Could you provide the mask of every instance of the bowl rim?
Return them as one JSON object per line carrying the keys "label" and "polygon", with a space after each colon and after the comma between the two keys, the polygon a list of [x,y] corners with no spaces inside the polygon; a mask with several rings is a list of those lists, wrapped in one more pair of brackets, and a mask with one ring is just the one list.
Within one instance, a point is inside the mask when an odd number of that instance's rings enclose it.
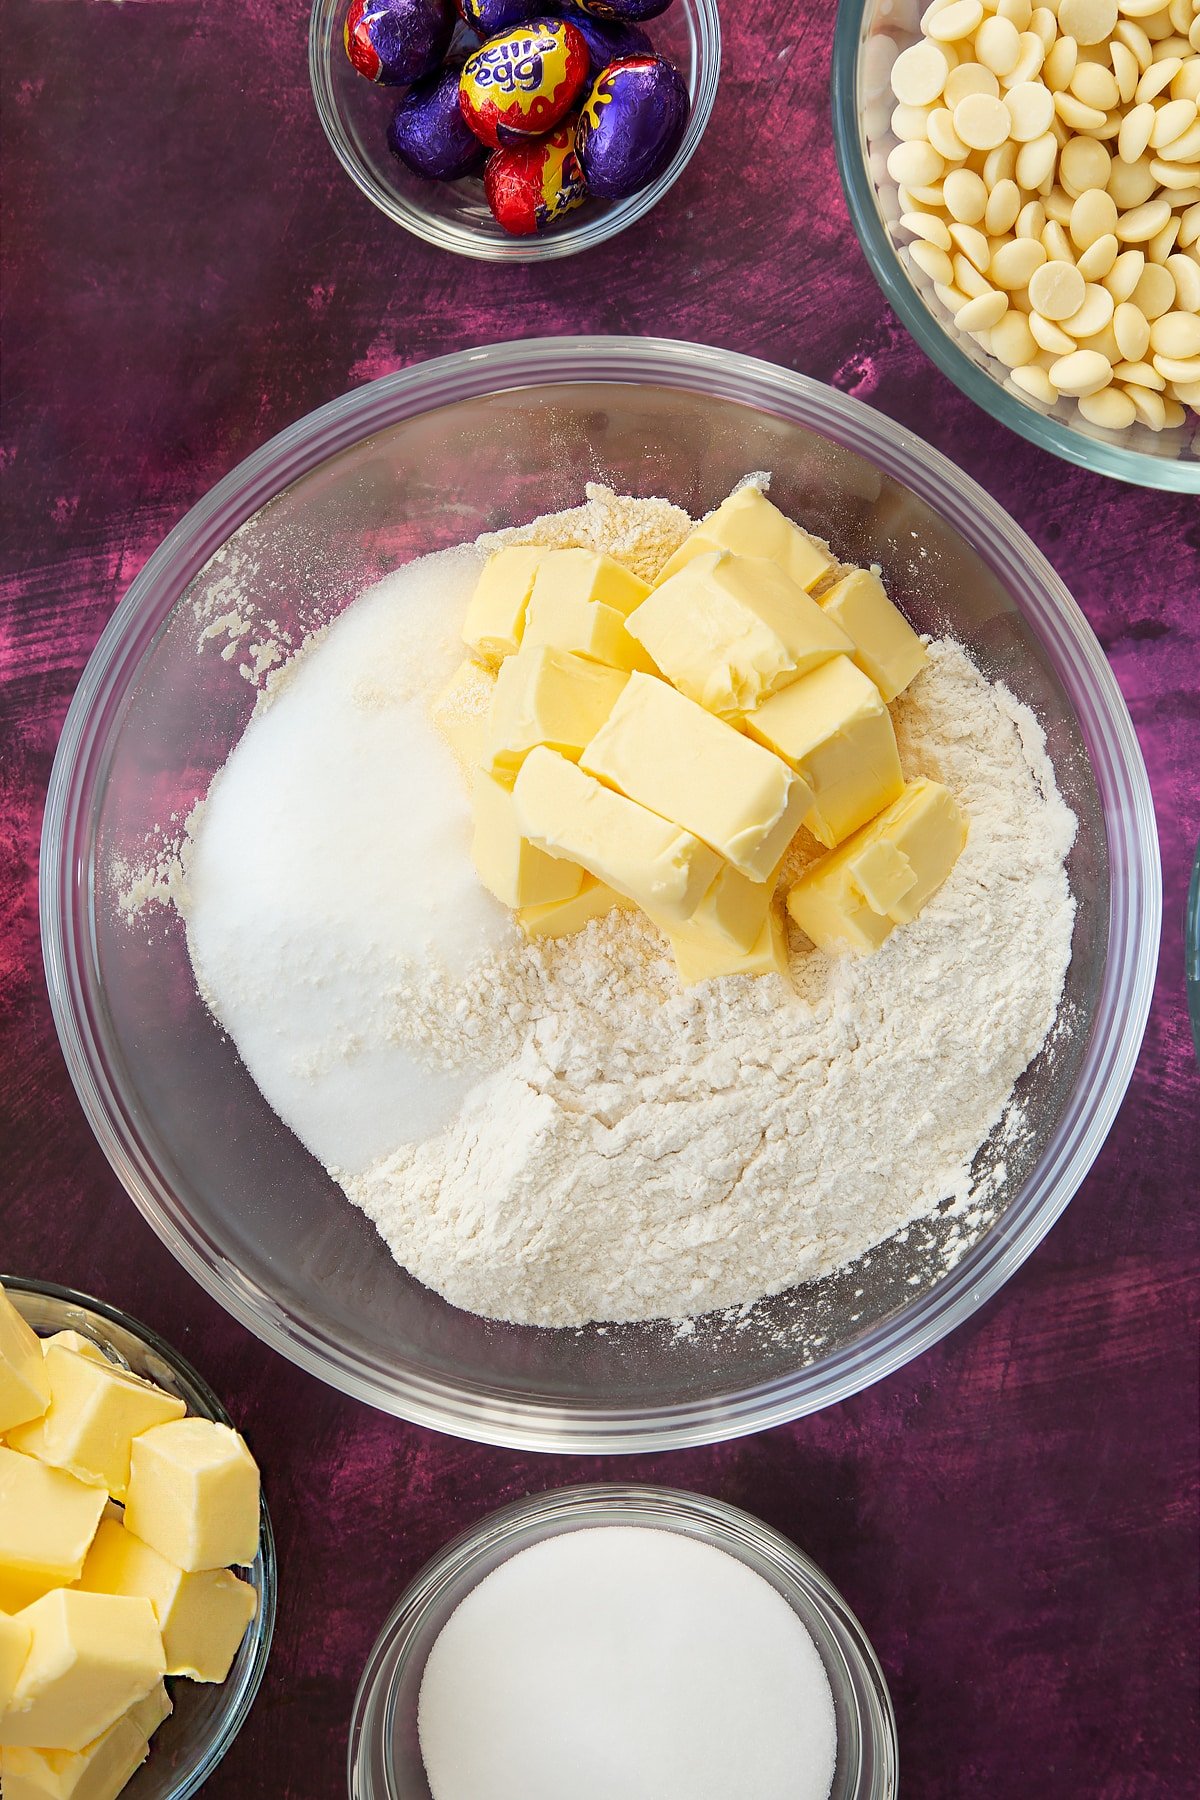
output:
{"label": "bowl rim", "polygon": [[[278,1569],[273,1530],[264,1492],[260,1494],[260,1534],[255,1587],[259,1600],[254,1626],[253,1654],[237,1679],[236,1663],[227,1680],[229,1690],[212,1733],[191,1767],[180,1772],[178,1782],[168,1790],[163,1800],[187,1800],[199,1793],[244,1726],[262,1684],[272,1644],[277,1607]],[[204,1416],[236,1429],[233,1419],[211,1386],[179,1352],[152,1329],[114,1305],[62,1284],[0,1273],[0,1288],[10,1295],[24,1295],[68,1308],[73,1315],[89,1315],[141,1343],[169,1366],[187,1395],[189,1407],[194,1403]]]}
{"label": "bowl rim", "polygon": [[646,216],[672,188],[696,154],[711,117],[720,77],[722,38],[717,0],[676,0],[686,24],[694,58],[699,55],[697,83],[684,136],[669,165],[644,189],[595,213],[583,212],[576,223],[540,235],[487,237],[456,221],[438,218],[417,204],[401,198],[377,179],[357,154],[344,128],[329,73],[329,57],[338,54],[335,38],[345,0],[312,0],[308,34],[308,67],[311,92],[322,129],[342,169],[371,203],[394,223],[437,248],[476,260],[511,264],[555,260],[599,246]]}
{"label": "bowl rim", "polygon": [[629,1525],[676,1532],[724,1551],[757,1573],[752,1557],[768,1563],[809,1635],[823,1640],[841,1675],[840,1694],[854,1728],[850,1739],[859,1752],[859,1778],[850,1800],[893,1800],[898,1790],[898,1737],[893,1704],[881,1662],[863,1626],[825,1571],[790,1539],[745,1509],[689,1490],[647,1483],[587,1483],[552,1489],[527,1496],[485,1514],[436,1552],[409,1582],[381,1628],[369,1654],[353,1702],[347,1748],[348,1791],[354,1800],[404,1800],[392,1774],[387,1746],[395,1720],[396,1682],[412,1652],[414,1636],[446,1602],[446,1593],[484,1561],[493,1568],[529,1547],[574,1529]]}
{"label": "bowl rim", "polygon": [[834,145],[843,191],[853,227],[873,275],[902,324],[933,363],[984,412],[1039,447],[1086,470],[1160,491],[1200,493],[1200,461],[1158,457],[1079,432],[1021,400],[970,358],[924,304],[881,221],[864,153],[863,122],[857,99],[857,74],[863,19],[871,0],[839,0],[833,43],[831,94]]}
{"label": "bowl rim", "polygon": [[[91,1127],[131,1198],[181,1264],[239,1323],[301,1367],[351,1396],[417,1424],[508,1448],[609,1454],[707,1444],[785,1423],[849,1396],[911,1361],[979,1308],[1035,1249],[1075,1193],[1103,1144],[1132,1075],[1151,1004],[1161,919],[1161,869],[1151,790],[1134,729],[1111,667],[1077,604],[1037,547],[981,487],[901,425],[806,376],[726,350],[667,339],[581,337],[520,340],[457,352],[380,378],[317,409],[251,454],[197,503],[146,562],[99,638],[68,711],[53,766],[44,817],[39,872],[41,934],[51,1008],[69,1072]],[[354,1357],[282,1308],[195,1225],[153,1160],[105,1065],[92,998],[83,979],[95,937],[92,796],[106,770],[106,743],[124,697],[163,623],[189,582],[229,535],[275,494],[337,451],[431,409],[518,388],[605,383],[679,388],[763,410],[856,452],[921,497],[990,560],[1068,690],[1100,794],[1111,868],[1108,952],[1081,1069],[1041,1159],[1000,1219],[934,1288],[833,1356],[749,1387],[655,1407],[606,1406],[465,1386],[430,1372]]]}

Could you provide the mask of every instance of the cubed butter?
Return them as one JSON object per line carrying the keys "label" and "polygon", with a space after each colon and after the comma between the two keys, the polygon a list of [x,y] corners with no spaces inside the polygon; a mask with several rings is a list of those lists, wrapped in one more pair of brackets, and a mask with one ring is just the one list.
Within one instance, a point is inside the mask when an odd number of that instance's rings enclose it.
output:
{"label": "cubed butter", "polygon": [[833,568],[832,558],[783,514],[756,486],[748,485],[734,492],[706,519],[699,524],[660,571],[656,585],[661,585],[699,555],[719,549],[750,557],[763,558],[776,562],[793,581],[808,591]]}
{"label": "cubed butter", "polygon": [[10,1446],[70,1472],[82,1481],[105,1488],[115,1498],[123,1500],[128,1479],[130,1446],[134,1437],[150,1427],[184,1415],[187,1407],[181,1399],[99,1357],[82,1355],[69,1346],[59,1343],[47,1347],[44,1360],[51,1391],[50,1407],[42,1417],[8,1433]]}
{"label": "cubed butter", "polygon": [[819,596],[818,603],[827,616],[839,625],[853,642],[852,659],[875,685],[886,703],[895,699],[927,662],[927,653],[921,639],[888,596],[879,577],[871,571],[859,569],[851,572]]}
{"label": "cubed butter", "polygon": [[224,1681],[257,1606],[254,1589],[225,1568],[185,1573],[127,1530],[121,1522],[106,1519],[101,1522],[78,1584],[81,1591],[144,1597],[151,1602],[162,1638],[167,1674],[208,1682]]}
{"label": "cubed butter", "polygon": [[534,591],[541,598],[559,596],[607,605],[625,617],[644,600],[650,590],[647,584],[609,555],[580,548],[546,550],[537,570]]}
{"label": "cubed butter", "polygon": [[726,863],[702,899],[693,916],[692,925],[739,952],[751,952],[761,934],[775,890],[777,870],[765,881],[753,881]]}
{"label": "cubed butter", "polygon": [[575,761],[608,715],[628,679],[625,673],[552,648],[536,645],[503,663],[498,676],[489,719],[485,766],[496,777],[512,781],[529,750],[544,744]]}
{"label": "cubed butter", "polygon": [[153,1689],[165,1673],[162,1641],[150,1602],[144,1598],[117,1597],[61,1588],[44,1596],[19,1615],[32,1631],[32,1644],[2,1726],[4,1744],[76,1751],[83,1749]]}
{"label": "cubed butter", "polygon": [[0,1747],[0,1788],[5,1800],[115,1800],[148,1754],[150,1736],[173,1709],[164,1684],[160,1681],[152,1691],[79,1752],[11,1746]]}
{"label": "cubed butter", "polygon": [[481,573],[466,612],[462,635],[468,646],[485,661],[494,664],[515,653],[522,639],[527,604],[539,564],[547,553],[540,547],[514,546],[501,549],[490,556]]}
{"label": "cubed butter", "polygon": [[641,906],[657,920],[680,925],[688,920],[719,870],[719,858],[700,839],[610,789],[558,753],[543,747],[531,751],[518,775],[514,791],[518,820],[524,835],[549,853],[577,861],[594,877]]}
{"label": "cubed butter", "polygon": [[189,1572],[252,1563],[258,1551],[260,1473],[241,1436],[230,1427],[203,1418],[189,1417],[153,1427],[134,1440],[124,1522],[127,1528],[178,1567]]}
{"label": "cubed butter", "polygon": [[922,778],[907,784],[901,796],[848,840],[812,864],[789,890],[787,902],[791,915],[818,947],[832,954],[847,947],[860,952],[875,950],[898,924],[910,922],[947,878],[967,840],[967,822],[953,797],[942,784]]}
{"label": "cubed butter", "polygon": [[835,655],[853,649],[848,636],[775,561],[712,550],[696,556],[684,568],[657,587],[629,619],[628,628],[666,677],[692,700],[721,717],[734,721],[791,681]]}
{"label": "cubed butter", "polygon": [[430,711],[433,722],[448,744],[461,770],[466,773],[481,765],[486,749],[488,716],[495,687],[495,673],[474,660],[465,660],[431,703]]}
{"label": "cubed butter", "polygon": [[53,1588],[77,1580],[107,1499],[104,1489],[81,1482],[74,1476],[6,1446],[0,1446],[0,1609],[14,1613]]}
{"label": "cubed butter", "polygon": [[39,1339],[37,1335],[18,1311],[5,1291],[0,1286],[0,1434],[41,1415],[49,1404],[50,1392]]}
{"label": "cubed butter", "polygon": [[91,1360],[107,1363],[110,1361],[101,1347],[91,1339],[72,1329],[64,1329],[40,1340],[43,1356],[47,1355],[51,1348],[55,1346],[69,1349]]}
{"label": "cubed butter", "polygon": [[472,848],[473,859],[483,885],[509,908],[537,907],[571,900],[580,890],[585,874],[577,864],[550,856],[523,837],[518,825],[512,789],[480,769],[473,780],[474,830]]}
{"label": "cubed butter", "polygon": [[605,603],[554,590],[541,592],[536,581],[528,609],[524,641],[526,647],[545,646],[568,652],[617,669],[655,672],[650,658],[626,630],[624,614]]}
{"label": "cubed butter", "polygon": [[836,846],[898,797],[904,788],[893,722],[875,684],[845,655],[833,658],[774,695],[744,721],[746,731],[797,770],[811,788],[813,800],[803,822],[826,847]]}
{"label": "cubed butter", "polygon": [[569,898],[519,909],[518,921],[526,936],[531,939],[564,937],[576,933],[592,919],[606,915],[616,907],[628,908],[631,903],[606,884],[585,873],[579,893]]}
{"label": "cubed butter", "polygon": [[738,950],[725,938],[691,926],[668,935],[681,983],[686,986],[728,975],[760,975],[773,973],[788,977],[789,961],[785,925],[779,908],[772,907],[750,950]]}
{"label": "cubed butter", "polygon": [[814,799],[809,787],[775,754],[746,737],[662,680],[635,672],[605,722],[580,756],[580,767],[629,798],[700,838],[752,881],[765,881],[779,862]]}
{"label": "cubed butter", "polygon": [[2,1715],[11,1698],[19,1675],[26,1659],[32,1639],[32,1633],[27,1624],[5,1612],[0,1612],[0,1715]]}

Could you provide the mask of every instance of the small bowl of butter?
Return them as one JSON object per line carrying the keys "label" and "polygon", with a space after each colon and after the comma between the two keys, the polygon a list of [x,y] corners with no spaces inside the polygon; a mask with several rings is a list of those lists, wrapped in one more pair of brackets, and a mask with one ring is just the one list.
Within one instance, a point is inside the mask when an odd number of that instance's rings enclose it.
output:
{"label": "small bowl of butter", "polygon": [[216,1395],[187,1363],[149,1329],[102,1302],[53,1284],[0,1276],[0,1774],[5,1800],[26,1800],[61,1790],[129,1800],[182,1800],[200,1792],[244,1722],[262,1679],[271,1643],[276,1599],[276,1566],[271,1526],[254,1461]]}

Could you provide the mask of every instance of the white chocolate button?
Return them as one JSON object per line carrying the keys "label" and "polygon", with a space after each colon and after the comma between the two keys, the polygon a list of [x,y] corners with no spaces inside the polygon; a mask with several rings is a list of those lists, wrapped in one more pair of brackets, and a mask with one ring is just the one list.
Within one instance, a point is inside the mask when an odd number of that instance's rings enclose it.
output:
{"label": "white chocolate button", "polygon": [[1003,98],[1010,115],[1010,136],[1019,143],[1029,142],[1049,131],[1055,115],[1053,96],[1041,82],[1027,81],[1010,87]]}
{"label": "white chocolate button", "polygon": [[1105,357],[1093,350],[1081,349],[1055,361],[1048,370],[1049,378],[1060,393],[1079,395],[1095,393],[1112,380],[1111,366]]}
{"label": "white chocolate button", "polygon": [[995,75],[976,61],[966,61],[951,70],[945,82],[944,95],[945,103],[952,111],[960,101],[970,95],[980,93],[995,97],[999,95],[999,84]]}
{"label": "white chocolate button", "polygon": [[1076,247],[1082,251],[1105,234],[1117,234],[1119,221],[1118,210],[1110,195],[1102,188],[1088,188],[1075,200],[1070,217],[1070,236]]}
{"label": "white chocolate button", "polygon": [[1084,300],[1078,310],[1062,321],[1062,329],[1075,340],[1092,338],[1110,323],[1114,314],[1114,304],[1111,294],[1103,286],[1096,284],[1085,284]]}
{"label": "white chocolate button", "polygon": [[1136,415],[1134,403],[1126,392],[1116,386],[1109,386],[1094,393],[1078,396],[1078,407],[1081,415],[1091,423],[1109,430],[1122,430],[1134,423]]}
{"label": "white chocolate button", "polygon": [[1087,282],[1100,281],[1110,270],[1117,257],[1119,246],[1115,233],[1105,233],[1096,239],[1080,254],[1076,265]]}
{"label": "white chocolate button", "polygon": [[963,223],[976,224],[983,218],[987,201],[987,189],[981,177],[969,169],[954,169],[947,176],[943,185],[943,194],[946,207],[954,219]]}
{"label": "white chocolate button", "polygon": [[1083,303],[1085,296],[1085,281],[1073,264],[1059,261],[1048,261],[1034,271],[1029,283],[1029,297],[1035,309],[1046,319],[1060,321],[1070,317]]}
{"label": "white chocolate button", "polygon": [[904,104],[921,105],[933,102],[941,95],[950,67],[946,57],[937,44],[925,41],[914,44],[900,53],[892,67],[891,76],[892,93]]}
{"label": "white chocolate button", "polygon": [[1062,147],[1059,163],[1059,180],[1072,199],[1090,188],[1106,189],[1112,170],[1112,159],[1104,145],[1090,137],[1074,136]]}
{"label": "white chocolate button", "polygon": [[1019,34],[1014,24],[1004,17],[993,15],[982,22],[975,36],[975,49],[978,60],[1000,78],[1007,76],[1016,67],[1020,54]]}
{"label": "white chocolate button", "polygon": [[993,290],[988,291],[968,301],[955,316],[955,324],[958,329],[969,332],[985,330],[999,322],[1008,310],[1008,301],[1006,295]]}
{"label": "white chocolate button", "polygon": [[[1117,22],[1118,12],[1117,0],[1061,0],[1058,9],[1058,26],[1061,34],[1073,37],[1079,45],[1089,46],[1101,43],[1111,35]],[[1122,10],[1128,13],[1131,9],[1123,6]]]}
{"label": "white chocolate button", "polygon": [[959,102],[953,113],[954,128],[960,139],[972,149],[987,151],[997,147],[1008,139],[1011,121],[1007,107],[1001,100],[982,94],[971,94]]}
{"label": "white chocolate button", "polygon": [[1044,246],[1035,240],[1015,239],[1000,247],[993,255],[988,273],[996,285],[1009,291],[1025,289],[1035,273],[1047,261]]}
{"label": "white chocolate button", "polygon": [[1147,241],[1166,225],[1170,217],[1171,207],[1165,198],[1159,197],[1132,209],[1119,217],[1115,228],[1118,239],[1125,243],[1138,243]]}
{"label": "white chocolate button", "polygon": [[976,30],[984,17],[984,10],[980,0],[951,0],[951,4],[947,5],[932,17],[927,17],[926,29],[928,37],[939,42],[954,43],[960,39],[969,38]]}

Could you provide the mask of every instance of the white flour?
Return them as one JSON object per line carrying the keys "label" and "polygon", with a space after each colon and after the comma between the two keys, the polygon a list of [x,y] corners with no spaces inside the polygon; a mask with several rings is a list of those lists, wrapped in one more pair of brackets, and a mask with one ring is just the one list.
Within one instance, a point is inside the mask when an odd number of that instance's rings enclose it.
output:
{"label": "white flour", "polygon": [[[374,1221],[399,1262],[449,1300],[476,1313],[551,1327],[595,1320],[680,1319],[779,1291],[829,1273],[949,1200],[972,1202],[970,1166],[1054,1021],[1070,956],[1074,909],[1063,864],[1074,834],[1033,713],[990,684],[952,642],[930,645],[930,664],[893,710],[906,774],[935,776],[951,787],[971,825],[966,851],[930,905],[872,957],[828,959],[793,932],[792,978],[734,978],[679,992],[664,942],[646,921],[618,911],[573,938],[529,946],[507,925],[466,930],[461,909],[469,889],[464,799],[452,799],[433,733],[420,737],[397,618],[405,571],[374,601],[374,628],[338,623],[259,717],[212,788],[189,859],[190,898],[177,890],[204,994],[278,1112]],[[279,830],[281,783],[263,757],[220,858],[213,856],[222,786],[272,721],[282,740],[322,734],[336,767],[319,787],[324,795],[318,833],[304,795],[311,783],[290,783]],[[682,515],[661,503],[599,501],[520,536],[617,545],[650,573],[683,534]],[[356,764],[352,744],[336,749],[322,719],[306,708],[331,647],[343,643],[345,684],[383,717],[404,716],[394,749],[401,769]],[[436,848],[441,906],[396,924],[394,901],[423,869],[429,880],[425,840],[397,810],[417,766],[431,770],[441,805],[462,809],[458,853],[443,833]],[[370,834],[343,844],[335,829],[339,792],[356,793],[363,818],[390,793],[382,851],[391,871],[363,881]],[[437,675],[441,650],[415,665]]]}

